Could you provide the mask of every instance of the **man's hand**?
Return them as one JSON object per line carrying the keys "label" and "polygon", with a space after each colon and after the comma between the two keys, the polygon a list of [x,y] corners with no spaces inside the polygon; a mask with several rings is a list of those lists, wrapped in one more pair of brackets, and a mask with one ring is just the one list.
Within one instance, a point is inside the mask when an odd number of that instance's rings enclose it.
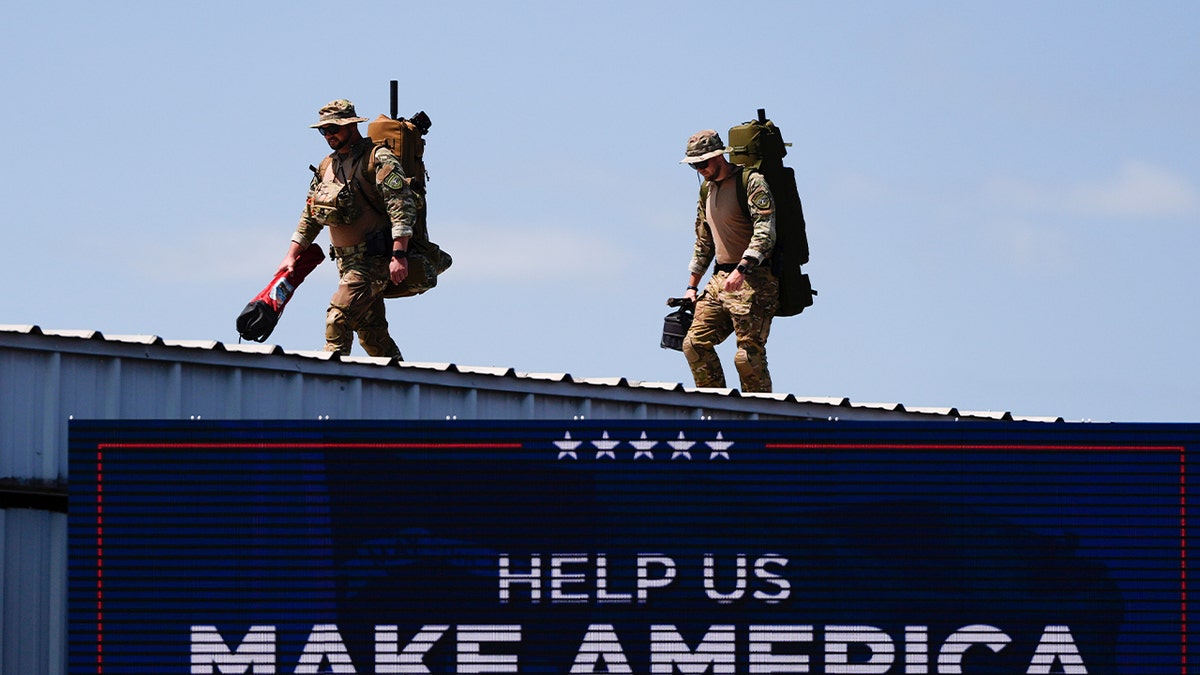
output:
{"label": "man's hand", "polygon": [[291,274],[294,270],[294,266],[304,249],[294,242],[292,242],[287,253],[277,269],[275,273],[276,276],[283,273]]}
{"label": "man's hand", "polygon": [[398,284],[402,283],[408,275],[408,260],[393,257],[390,262],[389,269],[390,278],[393,283]]}
{"label": "man's hand", "polygon": [[730,292],[739,290],[744,285],[744,277],[741,271],[735,269],[729,273],[724,285],[724,290]]}

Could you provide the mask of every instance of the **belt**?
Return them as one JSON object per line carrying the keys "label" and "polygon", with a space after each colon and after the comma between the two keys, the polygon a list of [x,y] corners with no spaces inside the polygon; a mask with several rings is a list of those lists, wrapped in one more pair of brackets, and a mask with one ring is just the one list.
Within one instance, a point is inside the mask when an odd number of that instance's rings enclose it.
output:
{"label": "belt", "polygon": [[331,259],[343,258],[355,255],[365,254],[367,250],[367,243],[363,242],[358,244],[344,247],[329,246],[329,255]]}
{"label": "belt", "polygon": [[[718,264],[714,265],[714,271],[718,273],[722,272],[729,273],[735,270],[740,263],[740,260],[738,263]],[[769,256],[754,267],[754,270],[769,264]]]}

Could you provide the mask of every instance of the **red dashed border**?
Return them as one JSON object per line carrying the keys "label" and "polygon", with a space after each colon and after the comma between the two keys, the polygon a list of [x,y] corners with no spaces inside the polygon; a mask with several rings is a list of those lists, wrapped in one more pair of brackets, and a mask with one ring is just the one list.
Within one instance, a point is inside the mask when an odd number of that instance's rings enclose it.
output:
{"label": "red dashed border", "polygon": [[[1131,452],[1171,452],[1179,454],[1180,510],[1181,674],[1186,675],[1188,658],[1187,555],[1187,493],[1186,452],[1184,446],[1061,445],[1046,444],[1030,445],[1000,444],[940,444],[918,443],[905,444],[835,443],[767,443],[766,449],[813,450],[818,449],[971,451],[1010,451]],[[237,448],[342,449],[411,449],[432,448],[455,449],[523,449],[522,443],[439,444],[435,443],[318,443],[119,443],[99,445],[96,456],[96,616],[97,623],[96,652],[97,675],[104,675],[104,622],[103,591],[104,534],[103,493],[104,483],[103,462],[105,449],[139,449],[196,448],[224,449]]]}

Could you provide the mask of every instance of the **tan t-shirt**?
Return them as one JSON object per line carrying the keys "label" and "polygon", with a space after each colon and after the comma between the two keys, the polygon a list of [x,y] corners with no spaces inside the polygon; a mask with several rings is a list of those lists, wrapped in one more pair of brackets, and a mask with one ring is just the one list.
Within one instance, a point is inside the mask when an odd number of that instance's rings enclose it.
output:
{"label": "tan t-shirt", "polygon": [[739,177],[736,172],[720,183],[710,183],[705,210],[706,220],[713,235],[716,262],[720,264],[728,264],[740,261],[750,242],[753,231],[753,224],[746,216],[738,200],[737,190]]}

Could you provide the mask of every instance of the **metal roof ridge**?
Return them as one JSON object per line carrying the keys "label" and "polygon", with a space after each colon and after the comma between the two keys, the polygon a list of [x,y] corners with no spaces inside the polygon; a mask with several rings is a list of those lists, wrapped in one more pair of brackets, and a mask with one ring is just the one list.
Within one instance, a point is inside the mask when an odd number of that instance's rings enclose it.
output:
{"label": "metal roof ridge", "polygon": [[172,346],[193,349],[202,349],[226,351],[225,343],[217,340],[191,339],[162,339],[162,344],[168,346]]}
{"label": "metal roof ridge", "polygon": [[958,412],[957,416],[962,417],[999,420],[1007,420],[1011,419],[1010,413],[1003,411],[998,411],[988,410],[984,411],[976,410],[963,410]]}
{"label": "metal roof ridge", "polygon": [[1065,423],[1065,418],[1061,417],[1045,416],[1018,416],[1010,415],[1008,419],[1015,421],[1047,423]]}
{"label": "metal roof ridge", "polygon": [[909,406],[905,409],[909,412],[927,414],[933,414],[945,416],[957,417],[961,416],[957,409],[953,407],[925,406]]}
{"label": "metal roof ridge", "polygon": [[667,391],[684,391],[684,385],[680,382],[658,381],[645,381],[629,380],[627,384],[631,387],[650,389],[659,389]]}
{"label": "metal roof ridge", "polygon": [[240,343],[224,345],[227,352],[239,353],[262,354],[285,354],[283,348],[276,344]]}
{"label": "metal roof ridge", "polygon": [[42,330],[37,325],[29,324],[0,324],[0,332],[10,332],[26,334],[35,332],[39,334],[43,334]]}
{"label": "metal roof ridge", "polygon": [[73,338],[86,340],[99,339],[107,342],[107,338],[99,331],[86,329],[67,329],[63,330],[39,329],[40,334],[46,336]]}
{"label": "metal roof ridge", "polygon": [[877,410],[966,419],[1016,420],[1034,422],[1065,422],[1062,416],[1017,416],[1005,411],[973,411],[944,406],[907,406],[898,402],[877,402],[853,401],[848,397],[799,396],[792,393],[763,393],[743,392],[735,388],[707,388],[691,387],[681,382],[658,382],[633,380],[623,376],[611,377],[577,377],[565,372],[527,372],[504,366],[472,366],[438,362],[397,361],[391,358],[363,356],[342,356],[321,350],[290,350],[275,344],[244,343],[240,341],[228,345],[218,340],[169,339],[147,334],[106,335],[99,331],[86,329],[45,329],[35,324],[0,324],[0,333],[5,333],[129,344],[156,345],[251,355],[288,355],[325,362],[335,361],[392,368],[408,368],[503,378],[512,377],[540,381],[698,393],[718,396]]}
{"label": "metal roof ridge", "polygon": [[789,399],[795,402],[796,398],[793,394],[786,392],[741,392],[741,396],[747,398],[761,398],[770,399],[787,402]]}
{"label": "metal roof ridge", "polygon": [[804,403],[809,403],[848,407],[853,405],[848,397],[806,397],[796,396],[797,402]]}
{"label": "metal roof ridge", "polygon": [[611,386],[629,386],[629,381],[624,377],[592,377],[576,378],[572,377],[573,381],[578,383]]}
{"label": "metal roof ridge", "polygon": [[384,366],[388,366],[397,363],[392,357],[379,357],[367,355],[342,355],[339,360],[346,363],[368,364]]}
{"label": "metal roof ridge", "polygon": [[134,344],[153,345],[164,344],[164,340],[159,336],[147,334],[129,334],[125,335],[107,335],[103,338],[108,341]]}
{"label": "metal roof ridge", "polygon": [[507,377],[513,375],[515,372],[513,368],[500,366],[470,366],[456,365],[458,372],[465,374],[476,374],[489,375],[499,377]]}
{"label": "metal roof ridge", "polygon": [[736,389],[732,388],[712,388],[690,387],[684,386],[684,391],[706,393],[728,396],[736,395],[740,396],[740,392]]}
{"label": "metal roof ridge", "polygon": [[407,368],[426,370],[431,370],[441,372],[461,372],[458,367],[454,363],[446,362],[430,362],[408,361],[396,361],[395,366]]}
{"label": "metal roof ridge", "polygon": [[516,377],[534,380],[539,380],[561,382],[567,381],[572,382],[577,381],[568,373],[534,372],[526,372],[516,371]]}
{"label": "metal roof ridge", "polygon": [[904,405],[898,402],[867,402],[849,401],[850,407],[857,408],[882,409],[900,412],[907,412],[908,410]]}

